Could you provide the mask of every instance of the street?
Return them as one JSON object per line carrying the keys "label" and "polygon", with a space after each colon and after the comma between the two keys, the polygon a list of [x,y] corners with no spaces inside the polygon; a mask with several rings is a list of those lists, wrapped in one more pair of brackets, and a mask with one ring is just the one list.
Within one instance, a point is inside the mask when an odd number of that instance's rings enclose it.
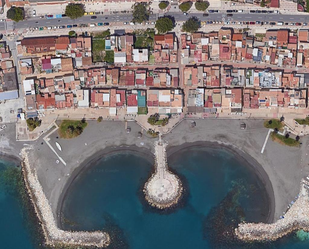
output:
{"label": "street", "polygon": [[[292,23],[296,22],[305,23],[309,23],[309,15],[297,15],[293,13],[292,15],[282,14],[261,14],[253,13],[235,13],[230,17],[227,16],[227,13],[211,13],[207,16],[203,16],[203,13],[189,13],[186,15],[180,12],[169,12],[165,15],[168,15],[174,17],[176,22],[179,21],[185,21],[191,17],[197,17],[201,21],[243,21],[280,22],[287,22]],[[41,18],[31,18],[14,24],[14,29],[21,29],[41,27],[47,27],[62,26],[78,24],[100,23],[104,23],[127,22],[129,27],[129,23],[132,19],[132,14],[121,14],[103,13],[105,14],[95,15],[98,17],[95,19],[91,19],[91,16],[84,16],[80,18],[72,20],[72,19],[66,17],[62,18],[49,19]],[[151,22],[157,20],[160,14],[151,14],[149,20]],[[0,22],[0,30],[10,29],[5,27],[7,22]]]}

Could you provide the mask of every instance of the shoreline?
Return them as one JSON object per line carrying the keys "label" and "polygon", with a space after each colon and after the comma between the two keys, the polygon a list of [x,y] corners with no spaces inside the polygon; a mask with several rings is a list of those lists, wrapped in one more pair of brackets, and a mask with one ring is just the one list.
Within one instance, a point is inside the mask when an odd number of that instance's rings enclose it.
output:
{"label": "shoreline", "polygon": [[171,145],[167,147],[167,158],[173,159],[173,156],[180,151],[186,149],[200,146],[213,148],[220,149],[224,149],[230,152],[240,161],[244,163],[246,167],[255,174],[256,174],[258,178],[264,186],[267,194],[269,209],[267,217],[265,222],[270,223],[274,222],[275,206],[275,199],[273,187],[268,175],[267,174],[262,165],[259,164],[253,157],[237,148],[237,147],[218,142],[204,141],[197,141],[191,143],[187,142],[177,146],[173,146]]}
{"label": "shoreline", "polygon": [[[117,153],[127,151],[135,153],[137,155],[142,156],[153,164],[153,168],[152,171],[155,171],[154,165],[154,156],[151,151],[145,148],[141,148],[134,145],[123,145],[121,146],[113,146],[105,148],[96,152],[92,155],[86,159],[72,172],[65,185],[62,192],[59,197],[56,210],[57,217],[56,220],[57,226],[61,229],[63,229],[62,222],[62,215],[61,215],[63,207],[64,201],[67,195],[70,188],[75,180],[80,174],[89,169],[105,156],[110,156]],[[151,157],[153,160],[150,160]]]}

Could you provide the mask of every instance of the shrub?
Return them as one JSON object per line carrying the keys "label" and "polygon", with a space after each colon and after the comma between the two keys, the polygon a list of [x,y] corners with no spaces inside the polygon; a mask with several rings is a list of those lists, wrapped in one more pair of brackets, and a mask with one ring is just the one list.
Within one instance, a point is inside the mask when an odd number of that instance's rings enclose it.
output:
{"label": "shrub", "polygon": [[159,3],[159,8],[162,10],[167,8],[169,4],[169,2],[163,1]]}
{"label": "shrub", "polygon": [[80,4],[75,4],[71,3],[66,6],[65,14],[72,19],[76,19],[83,16],[85,12],[84,7],[84,5]]}
{"label": "shrub", "polygon": [[195,4],[195,8],[200,11],[205,11],[209,6],[209,2],[205,1],[197,1]]}
{"label": "shrub", "polygon": [[74,31],[69,31],[69,36],[71,37],[75,37],[76,36],[76,32]]}
{"label": "shrub", "polygon": [[102,122],[103,118],[101,115],[99,118],[98,116],[97,122]]}
{"label": "shrub", "polygon": [[85,119],[83,119],[79,121],[73,120],[63,120],[60,125],[58,130],[60,137],[67,139],[72,138],[79,136],[87,125],[87,123]]}
{"label": "shrub", "polygon": [[281,120],[275,119],[270,119],[272,120],[267,120],[264,122],[264,126],[267,128],[273,129],[277,128],[278,130],[282,129],[283,125],[280,121]]}
{"label": "shrub", "polygon": [[179,5],[179,9],[183,12],[187,12],[191,7],[192,6],[192,2],[188,2],[190,1],[186,2],[185,2]]}

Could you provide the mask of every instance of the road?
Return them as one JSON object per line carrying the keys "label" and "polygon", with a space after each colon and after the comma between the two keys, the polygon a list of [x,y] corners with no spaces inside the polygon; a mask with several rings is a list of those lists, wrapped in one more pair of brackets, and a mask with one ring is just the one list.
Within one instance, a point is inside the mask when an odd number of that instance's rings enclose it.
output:
{"label": "road", "polygon": [[[228,17],[226,13],[209,13],[209,16],[205,16],[201,13],[190,13],[187,15],[185,15],[180,12],[168,12],[167,16],[168,15],[174,17],[176,21],[184,21],[191,17],[195,16],[201,21],[251,21],[286,22],[292,23],[294,22],[309,23],[309,15],[299,15],[275,14],[237,13],[233,13],[233,17]],[[108,23],[121,22],[130,22],[132,19],[132,14],[115,14],[105,13],[102,15],[95,15],[98,17],[95,19],[91,19],[91,16],[84,16],[80,18],[73,20],[69,18],[53,19],[37,18],[33,18],[22,21],[14,24],[14,29],[20,29],[50,26],[57,26],[79,24],[99,23],[103,23],[110,22]],[[149,18],[150,22],[158,19],[159,15],[157,14],[153,14]],[[0,30],[5,30],[6,22],[0,22]]]}

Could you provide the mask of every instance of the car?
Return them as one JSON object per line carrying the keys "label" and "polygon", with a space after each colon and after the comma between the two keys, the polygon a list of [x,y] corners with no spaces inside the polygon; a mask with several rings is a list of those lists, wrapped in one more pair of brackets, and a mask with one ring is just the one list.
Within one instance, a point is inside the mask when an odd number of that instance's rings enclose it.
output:
{"label": "car", "polygon": [[234,21],[230,23],[233,25],[235,25],[237,23]]}
{"label": "car", "polygon": [[242,13],[244,11],[242,10],[238,10],[239,13]]}
{"label": "car", "polygon": [[237,22],[238,25],[241,25],[243,23],[241,22]]}
{"label": "car", "polygon": [[286,21],[285,25],[289,25],[288,21],[287,23]]}
{"label": "car", "polygon": [[206,17],[210,15],[208,13],[204,13],[203,16]]}
{"label": "car", "polygon": [[103,26],[108,26],[110,24],[107,22],[103,24],[105,25]]}
{"label": "car", "polygon": [[94,15],[94,12],[90,12],[87,14],[91,15]]}
{"label": "car", "polygon": [[276,22],[271,22],[268,24],[272,25],[276,25]]}
{"label": "car", "polygon": [[278,10],[274,10],[274,12],[272,13],[279,14],[279,11]]}
{"label": "car", "polygon": [[97,16],[91,16],[91,19],[97,19]]}
{"label": "car", "polygon": [[[127,22],[123,22],[124,25],[127,25],[129,23]],[[147,24],[147,23],[146,22],[146,24]],[[148,22],[148,24],[149,24],[149,23]]]}
{"label": "car", "polygon": [[58,29],[63,29],[67,27],[63,25],[58,27],[60,28]]}
{"label": "car", "polygon": [[44,16],[40,16],[41,19],[45,17]]}
{"label": "car", "polygon": [[33,10],[32,14],[34,18],[36,15],[36,10]]}
{"label": "car", "polygon": [[255,24],[255,22],[251,22],[248,24],[253,25]]}
{"label": "car", "polygon": [[250,10],[250,13],[256,13],[256,11],[254,10]]}
{"label": "car", "polygon": [[93,23],[92,23],[88,25],[90,26],[88,27],[95,27],[97,25]]}
{"label": "car", "polygon": [[232,14],[227,14],[228,17],[232,17],[234,15]]}
{"label": "car", "polygon": [[274,11],[270,10],[271,11],[267,11],[267,13],[274,13]]}
{"label": "car", "polygon": [[257,10],[256,13],[262,13],[262,11],[261,10]]}
{"label": "car", "polygon": [[215,13],[218,13],[220,11],[218,10],[214,10]]}
{"label": "car", "polygon": [[270,23],[267,21],[265,21],[264,24],[267,25]]}
{"label": "car", "polygon": [[74,24],[73,27],[78,27],[78,25],[76,24]]}
{"label": "car", "polygon": [[261,23],[260,21],[256,21],[257,26],[258,24],[262,24]]}
{"label": "car", "polygon": [[290,23],[291,26],[294,26],[296,24],[294,23]]}
{"label": "car", "polygon": [[72,28],[74,26],[70,25],[67,25],[67,28]]}
{"label": "car", "polygon": [[309,24],[307,23],[303,23],[303,26],[307,26]]}
{"label": "car", "polygon": [[53,28],[50,26],[46,28],[49,30],[51,30]]}
{"label": "car", "polygon": [[183,15],[188,15],[188,13],[186,12],[184,12]]}
{"label": "car", "polygon": [[103,23],[99,23],[96,25],[100,26],[103,26]]}
{"label": "car", "polygon": [[152,21],[154,22],[151,22],[152,25],[155,25],[156,22]]}
{"label": "car", "polygon": [[214,10],[210,10],[207,12],[211,13],[214,13]]}
{"label": "car", "polygon": [[62,17],[67,17],[67,15],[66,14],[62,14]]}
{"label": "car", "polygon": [[108,19],[108,17],[105,17],[105,19]]}
{"label": "car", "polygon": [[233,12],[233,10],[226,10],[227,13],[229,13]]}
{"label": "car", "polygon": [[296,26],[301,26],[302,24],[303,23],[298,23],[300,22],[296,23]]}
{"label": "car", "polygon": [[45,17],[49,18],[53,18],[53,15],[48,15]]}
{"label": "car", "polygon": [[101,12],[96,12],[94,13],[99,15],[100,13]]}
{"label": "car", "polygon": [[240,129],[243,130],[247,129],[246,128],[246,123],[242,122],[240,125]]}
{"label": "car", "polygon": [[233,3],[230,4],[233,6],[235,6],[237,4],[233,2]]}
{"label": "car", "polygon": [[39,29],[40,31],[44,30],[44,27],[40,27]]}
{"label": "car", "polygon": [[132,26],[136,24],[134,22],[130,22],[131,27]]}
{"label": "car", "polygon": [[281,26],[285,23],[281,22],[277,22],[278,23],[276,24]]}
{"label": "car", "polygon": [[85,11],[84,16],[87,16],[89,14],[86,12]]}
{"label": "car", "polygon": [[262,10],[262,13],[267,13],[267,11],[266,10]]}
{"label": "car", "polygon": [[59,27],[55,26],[54,25],[53,29],[57,29]]}

